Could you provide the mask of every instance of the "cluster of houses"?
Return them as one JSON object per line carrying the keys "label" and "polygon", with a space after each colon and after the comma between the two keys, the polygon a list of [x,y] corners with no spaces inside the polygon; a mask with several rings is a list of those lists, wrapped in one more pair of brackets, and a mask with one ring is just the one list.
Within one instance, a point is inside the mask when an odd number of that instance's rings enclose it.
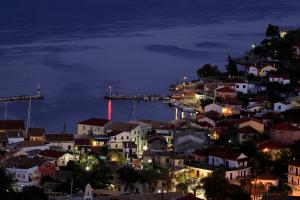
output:
{"label": "cluster of houses", "polygon": [[[271,104],[266,97],[259,95],[250,99],[247,105],[243,105],[238,99],[238,95],[257,94],[266,91],[266,87],[258,82],[252,82],[242,78],[230,77],[223,80],[215,80],[186,84],[179,89],[173,100],[184,102],[204,99],[213,101],[201,108],[196,108],[199,112],[192,117],[168,122],[151,120],[137,120],[125,122],[120,122],[106,119],[92,118],[77,122],[77,133],[49,133],[43,128],[30,128],[26,132],[23,120],[0,120],[0,165],[15,176],[15,189],[20,190],[26,186],[40,186],[42,177],[49,176],[55,180],[62,181],[68,177],[59,168],[67,165],[70,160],[78,161],[91,152],[103,156],[101,150],[105,147],[112,151],[117,152],[124,157],[124,165],[130,165],[138,170],[147,165],[158,165],[172,171],[171,184],[169,191],[176,192],[176,187],[179,183],[177,177],[185,173],[190,179],[199,180],[210,175],[215,171],[220,169],[224,170],[224,175],[231,183],[239,185],[243,182],[255,179],[261,184],[266,191],[272,186],[279,187],[279,178],[269,171],[254,174],[250,164],[252,158],[237,149],[228,148],[232,145],[236,146],[251,143],[257,151],[267,156],[269,160],[276,161],[284,154],[291,154],[290,145],[300,139],[300,121],[297,116],[300,111],[300,97],[296,90],[282,101]],[[276,82],[283,85],[291,84],[288,76],[277,74],[276,64],[264,64],[259,67],[253,66],[247,67],[247,73],[257,77],[267,77],[268,83]],[[287,182],[295,192],[300,191],[300,161],[296,160],[287,164]],[[111,190],[122,192],[129,192],[119,180],[113,180]],[[140,183],[136,183],[133,190],[137,193],[145,193],[149,192]],[[166,180],[162,180],[157,183],[155,190],[157,193],[161,192]],[[225,140],[226,145],[219,146],[215,143]],[[197,196],[204,196],[200,193],[196,192]]]}

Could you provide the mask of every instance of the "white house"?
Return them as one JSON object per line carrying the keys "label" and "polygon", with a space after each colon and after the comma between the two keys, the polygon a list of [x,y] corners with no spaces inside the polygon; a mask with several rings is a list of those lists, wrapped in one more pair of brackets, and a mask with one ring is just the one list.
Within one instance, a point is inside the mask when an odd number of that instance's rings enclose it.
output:
{"label": "white house", "polygon": [[276,82],[283,85],[290,84],[290,79],[287,75],[271,74],[269,77],[269,82]]}
{"label": "white house", "polygon": [[263,77],[266,76],[272,71],[276,72],[277,70],[278,69],[274,66],[270,65],[265,65],[267,66],[262,66],[259,71],[259,76]]}
{"label": "white house", "polygon": [[19,142],[11,145],[10,148],[12,149],[16,149],[20,150],[24,152],[28,152],[34,150],[44,150],[49,149],[49,144],[43,143],[45,142],[37,141],[22,141],[24,142]]}
{"label": "white house", "polygon": [[110,121],[106,119],[95,118],[91,118],[77,123],[77,134],[80,135],[88,135],[92,134],[96,135],[100,135],[105,133],[105,126],[109,124]]}
{"label": "white house", "polygon": [[249,68],[248,66],[248,74],[253,74],[254,76],[258,76],[258,68],[254,66],[250,66]]}
{"label": "white house", "polygon": [[49,143],[50,147],[50,149],[62,151],[73,151],[74,149],[74,142],[75,144],[74,136],[73,134],[63,133],[53,133],[49,134],[45,134],[46,142]]}
{"label": "white house", "polygon": [[293,106],[292,103],[285,101],[280,102],[274,103],[274,112],[283,112],[287,110],[292,109]]}
{"label": "white house", "polygon": [[67,164],[70,160],[74,160],[74,156],[72,154],[59,151],[50,150],[46,150],[41,152],[38,154],[40,156],[48,159],[54,161],[55,165],[58,167],[62,166],[66,166]]}
{"label": "white house", "polygon": [[14,185],[15,186],[17,190],[22,190],[23,187],[28,186],[39,186],[40,180],[40,174],[38,170],[38,166],[35,161],[35,159],[29,158],[26,156],[20,156],[16,157],[12,157],[7,160],[3,164],[8,174],[9,173],[14,174],[14,177],[16,181]]}
{"label": "white house", "polygon": [[5,133],[8,140],[8,144],[12,144],[24,141],[24,136],[22,131],[6,131]]}
{"label": "white house", "polygon": [[260,120],[253,118],[248,117],[244,117],[244,118],[239,119],[237,123],[238,127],[236,128],[243,128],[248,126],[251,127],[261,133],[265,132],[264,131],[264,126],[263,122],[260,121]]}
{"label": "white house", "polygon": [[204,112],[214,111],[220,114],[222,114],[222,106],[220,104],[216,103],[212,103],[210,104],[205,106],[204,108]]}
{"label": "white house", "polygon": [[142,123],[137,123],[131,122],[127,123],[121,122],[113,122],[107,126],[106,129],[108,134],[111,135],[110,146],[113,148],[119,149],[119,145],[120,146],[124,145],[121,143],[131,141],[135,143],[137,146],[137,152],[138,156],[141,156],[143,152],[143,147],[146,146],[146,137],[148,133],[151,129],[149,125],[148,124],[146,125]]}
{"label": "white house", "polygon": [[226,178],[230,181],[240,180],[242,178],[248,177],[251,175],[250,168],[248,165],[247,160],[248,162],[248,157],[242,153],[237,153],[225,148],[219,148],[209,153],[208,160],[208,164],[212,166],[219,167],[225,167],[226,171],[225,174]]}
{"label": "white house", "polygon": [[110,138],[109,144],[111,149],[123,149],[123,142],[129,142],[131,141],[130,132],[124,131],[118,131],[117,130],[109,132]]}

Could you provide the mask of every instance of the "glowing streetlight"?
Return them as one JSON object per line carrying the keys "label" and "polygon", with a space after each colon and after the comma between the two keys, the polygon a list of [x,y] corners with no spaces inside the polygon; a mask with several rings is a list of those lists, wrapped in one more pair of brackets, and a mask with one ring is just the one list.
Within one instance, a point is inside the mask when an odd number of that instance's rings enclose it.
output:
{"label": "glowing streetlight", "polygon": [[146,151],[148,150],[148,148],[145,144],[145,146],[143,146],[143,150]]}

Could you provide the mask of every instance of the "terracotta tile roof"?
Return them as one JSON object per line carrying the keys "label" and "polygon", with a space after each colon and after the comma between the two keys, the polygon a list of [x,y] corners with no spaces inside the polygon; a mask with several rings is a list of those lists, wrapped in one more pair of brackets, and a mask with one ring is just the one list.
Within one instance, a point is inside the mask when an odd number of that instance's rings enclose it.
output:
{"label": "terracotta tile roof", "polygon": [[201,156],[208,156],[209,154],[210,153],[214,150],[209,148],[205,148],[203,149],[196,149],[193,153],[194,155]]}
{"label": "terracotta tile roof", "polygon": [[158,134],[154,134],[156,135],[150,135],[148,139],[147,140],[148,144],[150,141],[150,144],[153,140],[158,139],[166,143],[167,143],[167,140],[163,137]]}
{"label": "terracotta tile roof", "polygon": [[238,153],[226,148],[216,148],[216,149],[212,151],[209,155],[210,156],[218,157],[220,158],[233,160],[237,160],[238,158],[241,154],[242,153]]}
{"label": "terracotta tile roof", "polygon": [[196,122],[196,124],[202,127],[212,128],[213,126],[209,123],[205,121],[203,122]]}
{"label": "terracotta tile roof", "polygon": [[281,122],[283,123],[276,124],[271,128],[274,130],[289,131],[300,131],[300,129],[297,127],[288,122]]}
{"label": "terracotta tile roof", "polygon": [[38,164],[35,159],[27,157],[28,156],[21,155],[23,156],[12,157],[6,160],[3,164],[6,168],[11,168],[28,169],[37,166],[38,166]]}
{"label": "terracotta tile roof", "polygon": [[259,132],[255,129],[249,126],[246,126],[238,129],[238,133],[255,134],[260,134],[260,132]]}
{"label": "terracotta tile roof", "polygon": [[263,173],[258,176],[257,179],[262,180],[277,180],[278,178],[278,177],[269,171],[267,171]]}
{"label": "terracotta tile roof", "polygon": [[64,155],[65,153],[65,152],[50,150],[45,150],[41,152],[40,151],[39,155],[45,157],[49,158],[53,158],[57,159]]}
{"label": "terracotta tile roof", "polygon": [[292,161],[288,163],[290,165],[300,167],[300,160],[294,160],[296,161]]}
{"label": "terracotta tile roof", "polygon": [[123,132],[119,130],[113,130],[113,131],[106,133],[110,136],[115,136]]}
{"label": "terracotta tile roof", "polygon": [[94,118],[90,118],[90,119],[79,122],[77,123],[80,124],[95,126],[103,126],[109,122],[111,120],[106,119]]}
{"label": "terracotta tile roof", "polygon": [[25,128],[24,121],[22,120],[0,120],[0,130],[25,130]]}
{"label": "terracotta tile roof", "polygon": [[228,78],[224,80],[221,82],[228,83],[245,83],[247,82],[243,79],[239,78]]}
{"label": "terracotta tile roof", "polygon": [[120,122],[114,122],[110,124],[106,127],[108,129],[106,130],[111,130],[126,131],[130,131],[137,127],[139,124],[130,123]]}
{"label": "terracotta tile roof", "polygon": [[253,118],[249,117],[246,117],[242,118],[238,120],[238,124],[240,124],[250,121],[255,121],[255,122],[263,124],[260,120]]}
{"label": "terracotta tile roof", "polygon": [[18,142],[16,145],[17,148],[23,148],[32,147],[45,146],[45,143],[40,141],[21,141],[23,142]]}
{"label": "terracotta tile roof", "polygon": [[215,121],[220,120],[221,119],[221,115],[217,112],[212,110],[211,111],[205,112],[203,115]]}
{"label": "terracotta tile roof", "polygon": [[236,91],[230,87],[224,86],[226,87],[222,87],[215,90],[218,92],[233,93],[236,93]]}
{"label": "terracotta tile roof", "polygon": [[188,194],[188,195],[175,199],[178,200],[201,200],[201,199],[196,197],[192,194]]}
{"label": "terracotta tile roof", "polygon": [[61,133],[57,134],[45,134],[46,141],[49,142],[73,142],[74,140],[74,135],[69,133]]}
{"label": "terracotta tile roof", "polygon": [[151,124],[153,129],[168,130],[173,129],[175,128],[174,124],[173,124],[169,122],[161,121],[149,120],[141,119],[143,120],[139,120],[139,121],[149,124]]}
{"label": "terracotta tile roof", "polygon": [[267,141],[262,141],[257,143],[256,145],[260,151],[261,150],[268,148],[269,149],[282,149],[286,148],[286,146],[282,144],[276,142],[272,140],[265,140]]}
{"label": "terracotta tile roof", "polygon": [[216,123],[216,127],[227,127],[234,126],[236,124],[236,120],[232,119],[223,119],[223,120]]}
{"label": "terracotta tile roof", "polygon": [[29,128],[28,133],[29,136],[38,137],[44,136],[45,132],[45,128]]}
{"label": "terracotta tile roof", "polygon": [[89,138],[76,138],[75,141],[75,145],[80,146],[92,146],[92,142],[91,141]]}

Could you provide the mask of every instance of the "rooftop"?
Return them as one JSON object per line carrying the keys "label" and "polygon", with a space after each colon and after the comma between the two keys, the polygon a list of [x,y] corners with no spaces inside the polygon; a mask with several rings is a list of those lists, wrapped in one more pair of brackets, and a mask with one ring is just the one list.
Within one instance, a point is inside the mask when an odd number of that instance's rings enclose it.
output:
{"label": "rooftop", "polygon": [[25,130],[25,128],[24,121],[22,120],[0,120],[0,130]]}
{"label": "rooftop", "polygon": [[39,155],[45,157],[54,158],[58,159],[56,158],[59,158],[65,154],[65,152],[50,150],[45,150],[41,152],[40,151]]}
{"label": "rooftop", "polygon": [[60,133],[56,134],[45,134],[46,140],[48,142],[73,142],[74,140],[74,135],[69,133]]}
{"label": "rooftop", "polygon": [[297,127],[288,122],[283,122],[281,123],[276,124],[271,128],[274,130],[289,131],[300,131],[300,129]]}
{"label": "rooftop", "polygon": [[109,122],[111,120],[106,119],[96,118],[92,118],[82,121],[78,122],[78,124],[88,125],[95,126],[103,126]]}

